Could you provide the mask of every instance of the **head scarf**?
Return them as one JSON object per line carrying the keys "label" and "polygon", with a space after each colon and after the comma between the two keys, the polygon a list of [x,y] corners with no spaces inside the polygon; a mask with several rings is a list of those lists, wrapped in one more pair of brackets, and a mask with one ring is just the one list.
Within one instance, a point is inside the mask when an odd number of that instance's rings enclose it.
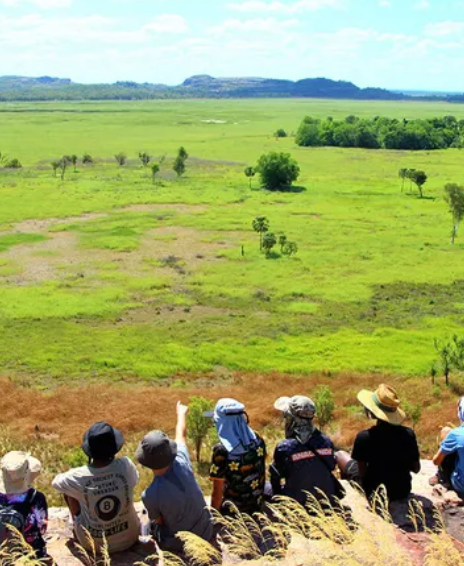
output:
{"label": "head scarf", "polygon": [[226,449],[228,453],[236,456],[244,454],[250,450],[254,445],[256,441],[256,434],[248,425],[244,414],[245,406],[234,399],[220,399],[216,405],[213,417],[220,441]]}
{"label": "head scarf", "polygon": [[287,439],[294,438],[302,444],[306,444],[310,439],[316,429],[313,420],[316,412],[316,408],[312,400],[308,398],[300,396],[297,396],[289,399],[288,407],[284,414],[286,420],[285,423],[285,433]]}
{"label": "head scarf", "polygon": [[461,423],[464,424],[464,397],[461,397],[459,402],[458,405],[458,416],[460,420]]}

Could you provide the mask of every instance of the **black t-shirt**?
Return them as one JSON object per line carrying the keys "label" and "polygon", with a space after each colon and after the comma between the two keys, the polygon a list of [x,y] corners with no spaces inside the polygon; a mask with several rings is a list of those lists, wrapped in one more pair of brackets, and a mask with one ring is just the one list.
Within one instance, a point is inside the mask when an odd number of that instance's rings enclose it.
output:
{"label": "black t-shirt", "polygon": [[322,497],[320,491],[331,499],[335,494],[335,484],[332,472],[336,465],[332,441],[326,436],[316,429],[312,437],[306,444],[302,444],[295,439],[287,439],[279,443],[275,449],[273,462],[270,468],[271,483],[275,495],[283,495],[293,498],[303,504],[307,498],[305,492],[309,492],[318,498]]}
{"label": "black t-shirt", "polygon": [[368,497],[381,485],[385,485],[387,492],[390,501],[406,498],[411,493],[411,471],[412,465],[420,460],[418,445],[414,431],[407,427],[393,425],[379,420],[371,429],[360,432],[356,438],[352,454],[352,458],[357,461],[366,463],[367,467],[366,474],[363,480],[362,485]]}

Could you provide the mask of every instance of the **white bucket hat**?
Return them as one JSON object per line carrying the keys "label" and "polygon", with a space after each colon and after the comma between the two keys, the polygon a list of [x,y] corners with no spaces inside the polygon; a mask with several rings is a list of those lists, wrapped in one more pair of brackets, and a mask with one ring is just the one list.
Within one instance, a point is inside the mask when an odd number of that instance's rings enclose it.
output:
{"label": "white bucket hat", "polygon": [[0,475],[0,492],[4,494],[21,494],[27,492],[35,480],[39,475],[41,471],[41,465],[40,461],[25,452],[19,451],[11,451],[4,456],[0,463],[1,472]]}

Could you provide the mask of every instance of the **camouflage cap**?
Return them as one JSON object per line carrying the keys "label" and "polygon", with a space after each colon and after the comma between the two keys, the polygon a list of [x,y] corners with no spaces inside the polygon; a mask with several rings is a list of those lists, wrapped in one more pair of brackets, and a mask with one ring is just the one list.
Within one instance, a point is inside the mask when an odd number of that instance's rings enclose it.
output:
{"label": "camouflage cap", "polygon": [[304,396],[299,395],[292,397],[282,397],[276,400],[274,406],[276,409],[300,418],[313,419],[316,413],[316,407],[313,401],[309,398]]}

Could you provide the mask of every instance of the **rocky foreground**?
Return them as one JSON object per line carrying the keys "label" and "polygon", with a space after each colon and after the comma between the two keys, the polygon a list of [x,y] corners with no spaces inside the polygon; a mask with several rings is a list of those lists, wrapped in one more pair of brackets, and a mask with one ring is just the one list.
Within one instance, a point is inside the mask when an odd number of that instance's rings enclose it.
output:
{"label": "rocky foreground", "polygon": [[[425,558],[425,550],[430,541],[430,535],[425,532],[416,532],[416,526],[409,516],[409,502],[400,503],[389,507],[394,525],[386,525],[384,520],[369,512],[364,498],[347,484],[347,494],[344,503],[352,508],[354,520],[372,536],[372,540],[378,541],[380,532],[385,539],[380,546],[383,555],[382,564],[400,564],[423,565]],[[430,461],[422,461],[422,471],[413,478],[413,492],[416,500],[420,503],[427,521],[434,522],[434,507],[441,512],[447,532],[453,537],[455,548],[462,553],[462,560],[451,559],[443,564],[464,564],[464,502],[453,492],[446,491],[440,486],[434,488],[429,485],[429,479],[437,470]],[[49,551],[59,566],[73,566],[88,565],[90,561],[81,555],[70,539],[71,529],[69,525],[67,509],[51,507],[48,545]],[[312,542],[295,537],[289,549],[287,562],[294,565],[313,564],[324,564],[322,542]],[[140,544],[125,552],[111,556],[111,566],[131,566],[158,552],[153,543]],[[314,562],[313,551],[320,555],[319,562]],[[366,556],[366,562],[355,562],[361,564],[371,564],[371,558]],[[406,562],[395,562],[400,554]],[[389,551],[395,557],[391,563],[388,558]],[[393,548],[396,540],[397,550]],[[138,508],[141,513],[141,504]]]}

